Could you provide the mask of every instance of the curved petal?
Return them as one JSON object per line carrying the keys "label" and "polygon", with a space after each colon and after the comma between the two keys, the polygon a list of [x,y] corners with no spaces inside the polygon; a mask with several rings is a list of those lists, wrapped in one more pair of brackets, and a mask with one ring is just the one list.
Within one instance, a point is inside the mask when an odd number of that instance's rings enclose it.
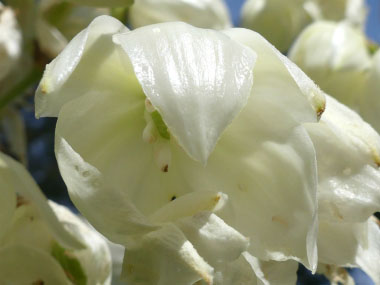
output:
{"label": "curved petal", "polygon": [[[122,82],[130,83],[130,79],[123,69],[128,65],[123,65],[124,61],[120,59],[118,51],[112,41],[112,35],[115,33],[129,30],[122,23],[112,17],[104,16],[100,16],[93,21],[88,27],[80,33],[71,41],[57,58],[47,65],[42,79],[36,92],[35,102],[36,106],[36,116],[57,116],[59,111],[63,104],[73,99],[89,92],[88,86],[94,86],[94,89],[99,91],[110,90],[115,90],[115,86],[119,87],[124,85]],[[94,68],[94,62],[98,64]],[[98,68],[100,64],[103,68]]]}
{"label": "curved petal", "polygon": [[6,233],[8,229],[11,224],[12,220],[16,207],[16,192],[14,191],[11,179],[9,177],[8,168],[6,162],[2,160],[2,155],[0,155],[0,180],[2,191],[1,189],[0,210],[0,241],[5,233]]}
{"label": "curved petal", "polygon": [[82,248],[83,246],[77,239],[67,232],[57,219],[57,218],[47,203],[46,199],[31,176],[23,166],[9,157],[1,153],[0,152],[0,157],[3,163],[4,171],[2,168],[1,174],[7,175],[12,191],[19,193],[25,199],[35,206],[36,210],[49,226],[50,229],[59,242],[70,248]]}
{"label": "curved petal", "polygon": [[160,229],[147,234],[142,237],[135,246],[126,248],[124,257],[123,270],[122,274],[128,283],[134,284],[138,282],[140,284],[156,284],[160,285],[169,284],[178,284],[191,285],[200,280],[204,280],[209,285],[213,284],[213,268],[206,263],[178,228],[171,224],[168,224]]}
{"label": "curved petal", "polygon": [[200,255],[215,269],[217,269],[228,263],[238,259],[242,252],[248,248],[249,243],[249,239],[245,237],[224,222],[224,221],[214,214],[209,212],[199,212],[193,216],[180,219],[175,224],[179,227],[186,237],[194,246]]}
{"label": "curved petal", "polygon": [[87,277],[87,283],[90,284],[104,284],[102,285],[110,284],[110,280],[112,272],[111,263],[111,255],[107,244],[104,238],[82,220],[81,220],[69,210],[65,207],[50,201],[49,204],[60,221],[70,233],[83,243],[86,247],[85,249],[73,251],[71,255],[75,256],[83,267]]}
{"label": "curved petal", "polygon": [[257,53],[257,60],[255,65],[254,74],[255,79],[252,92],[253,96],[261,96],[287,110],[294,118],[297,122],[312,122],[317,120],[321,115],[325,108],[325,98],[323,93],[310,78],[305,75],[302,70],[281,53],[258,33],[249,30],[238,28],[223,31],[231,38],[249,47]]}
{"label": "curved petal", "polygon": [[357,110],[360,98],[366,84],[367,72],[370,67],[370,57],[366,45],[365,35],[345,22],[338,23],[321,21],[308,26],[300,35],[292,47],[289,53],[289,58],[293,61],[326,92],[340,101]]}
{"label": "curved petal", "polygon": [[132,27],[136,28],[148,25],[164,22],[182,21],[201,28],[223,29],[231,27],[232,25],[227,7],[223,0],[198,0],[194,1],[178,0],[163,0],[159,1],[149,0],[136,0],[129,10],[129,20]]}
{"label": "curved petal", "polygon": [[246,104],[251,90],[253,78],[253,72],[256,56],[254,52],[236,43],[220,33],[210,30],[199,29],[183,23],[174,23],[160,24],[141,28],[129,33],[116,35],[114,38],[116,43],[121,45],[130,58],[137,77],[147,97],[160,113],[169,130],[175,137],[188,154],[196,160],[205,164],[217,141],[221,134]]}
{"label": "curved petal", "polygon": [[283,262],[269,261],[263,261],[258,259],[251,255],[247,251],[243,255],[244,257],[254,270],[257,277],[258,285],[285,285],[296,284],[297,276],[298,262],[291,260]]}
{"label": "curved petal", "polygon": [[1,280],[5,284],[67,284],[67,285],[71,284],[58,262],[50,255],[40,250],[22,245],[10,245],[12,246],[7,246],[0,249],[0,272]]}
{"label": "curved petal", "polygon": [[307,124],[307,129],[315,146],[317,155],[319,183],[318,187],[319,217],[327,221],[342,222],[364,222],[375,212],[380,210],[380,172],[379,168],[380,162],[380,137],[372,127],[362,120],[359,115],[331,97],[327,97],[327,108],[318,124]]}

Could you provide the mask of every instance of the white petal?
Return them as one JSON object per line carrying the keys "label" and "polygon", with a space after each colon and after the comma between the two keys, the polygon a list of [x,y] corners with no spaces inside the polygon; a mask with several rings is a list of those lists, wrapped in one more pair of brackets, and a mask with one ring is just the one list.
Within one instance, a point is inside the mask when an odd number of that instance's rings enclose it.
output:
{"label": "white petal", "polygon": [[[47,65],[43,77],[37,90],[35,99],[36,107],[36,116],[57,116],[60,109],[65,103],[88,92],[88,85],[94,85],[98,91],[107,90],[113,90],[113,86],[120,86],[122,81],[126,79],[124,71],[124,67],[120,61],[118,52],[116,50],[111,38],[114,33],[128,30],[123,24],[114,18],[106,16],[102,16],[95,19],[88,27],[80,33],[71,41],[57,58]],[[103,64],[101,68],[92,66],[95,61],[99,64]],[[109,62],[110,66],[106,66]],[[99,76],[102,80],[98,80]]]}
{"label": "white petal", "polygon": [[136,245],[125,250],[123,269],[123,275],[127,282],[133,284],[137,283],[142,284],[156,284],[160,285],[169,284],[176,284],[191,285],[199,280],[203,280],[209,285],[213,284],[213,269],[202,259],[189,241],[185,237],[174,225],[169,224],[160,229],[143,236]]}
{"label": "white petal", "polygon": [[129,20],[132,26],[135,28],[157,23],[166,22],[182,21],[201,28],[224,29],[232,26],[227,7],[223,0],[197,0],[193,1],[181,0],[163,0],[159,1],[149,0],[135,0],[129,11]]}
{"label": "white petal", "polygon": [[298,262],[291,260],[283,262],[269,261],[263,261],[258,259],[246,252],[242,255],[244,255],[245,259],[249,262],[255,272],[257,276],[258,281],[258,285],[286,285],[295,284],[297,280],[297,276]]}
{"label": "white petal", "polygon": [[318,167],[319,184],[318,189],[319,211],[320,218],[337,222],[364,222],[375,212],[380,210],[380,173],[379,169],[380,161],[380,136],[353,111],[331,97],[327,97],[326,110],[319,123],[307,125],[307,129],[316,148]]}
{"label": "white petal", "polygon": [[120,7],[127,8],[131,5],[133,4],[133,0],[68,0],[71,2],[80,5],[90,6],[103,7]]}
{"label": "white petal", "polygon": [[0,210],[0,241],[8,229],[11,223],[16,207],[16,194],[12,186],[12,182],[10,178],[9,178],[7,166],[5,160],[4,162],[1,155],[0,158],[0,177],[1,185],[2,191],[1,189]]}
{"label": "white petal", "polygon": [[227,224],[215,214],[207,212],[199,212],[193,216],[181,219],[176,222],[176,225],[180,228],[187,238],[194,246],[200,255],[211,265],[216,269],[239,258],[242,252],[246,250],[249,244],[249,240]]}
{"label": "white petal", "polygon": [[306,28],[295,42],[289,54],[289,58],[293,61],[320,86],[322,90],[353,108],[358,110],[358,102],[363,91],[367,75],[367,71],[370,67],[370,57],[366,45],[365,35],[344,22],[340,23],[326,22],[317,22]]}
{"label": "white petal", "polygon": [[40,216],[46,221],[57,240],[63,245],[70,248],[82,248],[82,244],[74,237],[66,231],[58,221],[55,215],[47,203],[46,199],[31,176],[23,166],[9,157],[1,153],[0,152],[0,157],[2,161],[4,170],[0,173],[8,177],[10,185],[13,191],[18,193],[28,201],[35,206]]}
{"label": "white petal", "polygon": [[78,259],[87,277],[87,284],[110,284],[110,280],[112,272],[111,263],[111,255],[107,244],[104,238],[88,225],[71,212],[65,207],[50,201],[50,205],[60,221],[70,233],[83,243],[86,247],[85,249],[73,251],[72,255]]}
{"label": "white petal", "polygon": [[132,32],[115,36],[115,42],[121,45],[128,55],[133,65],[137,77],[147,97],[158,110],[170,131],[191,157],[205,164],[217,141],[221,134],[245,105],[250,95],[253,78],[253,69],[256,58],[255,53],[231,40],[223,34],[210,30],[199,29],[179,22],[177,23],[159,24],[138,29]]}
{"label": "white petal", "polygon": [[9,246],[3,247],[0,250],[0,271],[1,281],[5,284],[41,284],[39,283],[48,284],[71,284],[67,278],[63,270],[57,261],[50,255],[40,250],[22,245],[13,245]]}
{"label": "white petal", "polygon": [[366,121],[372,125],[380,133],[380,118],[379,120],[380,104],[379,96],[380,92],[380,50],[375,53],[372,59],[372,64],[366,89],[364,94],[361,94],[361,100],[359,110],[360,108],[360,113]]}
{"label": "white petal", "polygon": [[319,225],[318,242],[318,255],[320,263],[331,264],[339,266],[355,266],[356,262],[355,261],[357,252],[360,245],[365,246],[367,243],[367,223],[336,223],[320,221]]}
{"label": "white petal", "polygon": [[162,207],[152,215],[150,216],[150,220],[157,222],[171,222],[184,217],[192,216],[199,212],[204,211],[208,211],[212,212],[217,211],[223,208],[228,199],[227,195],[219,192],[205,191],[198,191],[186,194],[178,198],[169,203]]}
{"label": "white petal", "polygon": [[379,266],[380,254],[380,235],[379,220],[374,217],[369,219],[368,224],[368,245],[365,247],[360,247],[359,251],[358,251],[356,259],[356,263],[371,277],[375,284],[380,284],[380,270]]}
{"label": "white petal", "polygon": [[301,32],[303,28],[312,21],[303,5],[306,1],[300,0],[290,0],[286,1],[278,0],[247,0],[242,9],[242,27],[251,29],[261,34],[281,51],[286,52],[289,48],[297,35]]}
{"label": "white petal", "polygon": [[261,96],[285,109],[294,117],[296,121],[305,122],[316,121],[323,112],[325,107],[325,100],[324,95],[320,89],[304,74],[302,70],[281,53],[258,33],[249,30],[236,28],[223,31],[231,38],[249,47],[257,53],[257,61],[255,65],[254,74],[255,79],[252,92],[253,96]]}

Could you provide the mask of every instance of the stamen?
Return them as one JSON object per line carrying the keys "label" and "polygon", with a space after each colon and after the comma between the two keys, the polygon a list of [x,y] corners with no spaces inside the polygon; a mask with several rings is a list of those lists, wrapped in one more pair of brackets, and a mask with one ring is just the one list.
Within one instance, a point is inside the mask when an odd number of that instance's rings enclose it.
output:
{"label": "stamen", "polygon": [[156,164],[162,172],[168,172],[170,163],[171,163],[171,155],[170,144],[168,141],[162,140],[158,140],[158,141],[154,143],[153,148],[155,162]]}
{"label": "stamen", "polygon": [[155,110],[156,112],[156,110],[149,99],[145,99],[145,109],[146,109],[148,113],[153,113]]}
{"label": "stamen", "polygon": [[143,131],[143,141],[150,144],[154,143],[157,139],[157,134],[155,126],[153,122],[154,121],[149,121]]}

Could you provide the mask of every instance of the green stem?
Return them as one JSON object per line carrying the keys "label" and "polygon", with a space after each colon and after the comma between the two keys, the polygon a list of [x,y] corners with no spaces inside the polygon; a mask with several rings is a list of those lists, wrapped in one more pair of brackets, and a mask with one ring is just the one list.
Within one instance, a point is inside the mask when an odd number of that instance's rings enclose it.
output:
{"label": "green stem", "polygon": [[22,95],[25,91],[28,88],[33,84],[34,84],[40,79],[41,79],[43,72],[38,68],[34,68],[20,81],[7,92],[2,96],[0,98],[0,110],[1,110],[16,98]]}

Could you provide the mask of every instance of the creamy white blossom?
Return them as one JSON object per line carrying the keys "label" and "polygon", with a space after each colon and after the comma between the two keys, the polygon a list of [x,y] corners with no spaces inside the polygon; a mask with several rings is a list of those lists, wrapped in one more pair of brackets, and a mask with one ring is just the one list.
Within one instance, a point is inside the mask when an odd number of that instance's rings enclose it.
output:
{"label": "creamy white blossom", "polygon": [[366,17],[366,8],[364,0],[289,0],[285,1],[281,0],[247,0],[242,9],[242,26],[259,32],[278,48],[283,52],[287,51],[299,33],[311,22],[321,20],[340,21],[344,21],[351,26],[361,28],[363,31]]}
{"label": "creamy white blossom", "polygon": [[52,202],[48,202],[23,166],[4,154],[0,153],[0,173],[1,193],[2,197],[0,201],[0,270],[1,282],[5,284],[94,284],[110,284],[111,265],[110,254],[107,245],[100,235],[91,229],[67,209]]}
{"label": "creamy white blossom", "polygon": [[206,28],[221,29],[230,28],[232,25],[228,9],[223,0],[195,0],[191,1],[185,0],[135,0],[129,11],[129,20],[131,25],[135,28],[141,27],[147,25],[165,22],[182,21],[201,28]]}
{"label": "creamy white blossom", "polygon": [[0,2],[0,80],[4,79],[15,66],[21,55],[22,47],[22,35],[13,10],[9,7],[5,6]]}
{"label": "creamy white blossom", "polygon": [[[112,241],[125,246],[124,274],[131,283],[156,284],[192,284],[201,280],[209,284],[223,282],[238,266],[234,265],[245,251],[259,260],[298,260],[314,271],[317,264],[316,247],[317,216],[316,197],[316,163],[313,145],[302,123],[317,121],[324,108],[324,96],[307,76],[256,32],[242,29],[232,29],[222,32],[199,29],[183,23],[157,24],[130,31],[115,19],[103,16],[94,20],[87,29],[78,34],[55,60],[47,66],[36,95],[36,116],[58,116],[55,150],[61,172],[73,201],[80,211],[95,227]],[[250,264],[250,276],[256,280]]]}
{"label": "creamy white blossom", "polygon": [[51,57],[57,56],[74,36],[83,29],[95,18],[101,15],[110,13],[109,9],[76,5],[77,3],[82,4],[81,1],[71,1],[72,3],[61,0],[41,0],[38,5],[38,14],[36,20],[36,35],[40,48]]}
{"label": "creamy white blossom", "polygon": [[321,271],[326,273],[332,279],[339,277],[339,272],[344,273],[339,267],[350,266],[360,267],[368,273],[377,284],[380,279],[380,272],[374,264],[378,263],[380,253],[378,241],[374,241],[374,236],[379,236],[380,230],[371,217],[373,213],[380,210],[380,137],[372,127],[361,119],[359,115],[331,97],[327,97],[326,109],[319,123],[307,124],[307,128],[316,149],[318,168],[318,195],[319,219],[318,250],[319,266]]}
{"label": "creamy white blossom", "polygon": [[293,45],[289,53],[289,57],[327,93],[336,98],[341,102],[349,106],[360,113],[360,102],[363,95],[371,65],[371,58],[367,49],[365,35],[360,31],[343,22],[340,23],[328,22],[315,22],[305,29]]}

